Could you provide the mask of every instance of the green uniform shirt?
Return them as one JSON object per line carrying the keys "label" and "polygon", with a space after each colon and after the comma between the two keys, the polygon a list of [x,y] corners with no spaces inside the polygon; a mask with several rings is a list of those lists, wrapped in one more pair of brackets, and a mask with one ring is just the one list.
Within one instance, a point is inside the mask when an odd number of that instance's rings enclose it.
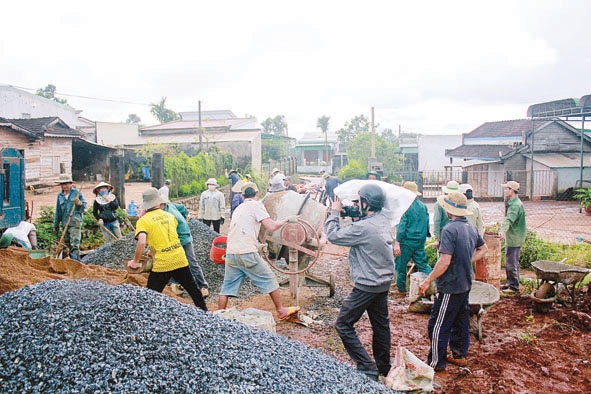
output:
{"label": "green uniform shirt", "polygon": [[501,231],[505,234],[506,242],[506,246],[511,247],[521,247],[525,241],[527,229],[526,225],[525,212],[523,205],[520,199],[517,197],[508,201],[508,210],[504,221],[501,227]]}
{"label": "green uniform shirt", "polygon": [[434,207],[434,212],[433,233],[434,237],[439,240],[441,239],[441,234],[443,227],[448,224],[450,220],[447,216],[445,210],[440,206],[438,202],[435,202]]}

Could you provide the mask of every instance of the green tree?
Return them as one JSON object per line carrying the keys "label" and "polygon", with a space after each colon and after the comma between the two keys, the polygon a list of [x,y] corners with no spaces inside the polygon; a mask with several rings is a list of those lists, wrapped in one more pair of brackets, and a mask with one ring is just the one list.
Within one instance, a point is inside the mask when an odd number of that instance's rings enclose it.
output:
{"label": "green tree", "polygon": [[161,124],[164,123],[180,119],[180,117],[177,113],[170,109],[166,108],[166,97],[162,97],[158,104],[150,103],[151,108],[150,112]]}
{"label": "green tree", "polygon": [[278,115],[273,118],[269,117],[262,122],[261,125],[263,128],[263,132],[268,134],[272,134],[280,136],[284,136],[287,135],[287,130],[288,126],[285,120],[285,116],[281,115]]}
{"label": "green tree", "polygon": [[285,158],[285,148],[283,140],[267,139],[262,140],[262,158],[263,162],[267,162],[271,159],[276,161],[281,160]]}
{"label": "green tree", "polygon": [[355,179],[360,179],[364,178],[367,171],[367,164],[364,164],[359,161],[355,160],[350,160],[347,166],[342,167],[338,173],[338,177],[344,181]]}
{"label": "green tree", "polygon": [[[391,174],[395,171],[401,169],[401,155],[396,153],[399,149],[398,145],[388,141],[381,135],[375,135],[375,151],[377,161],[383,163],[385,174]],[[364,164],[366,171],[368,160],[371,154],[371,132],[365,132],[357,135],[349,144],[347,150],[347,155],[350,160],[354,160]]]}
{"label": "green tree", "polygon": [[317,127],[321,129],[324,134],[325,148],[325,162],[329,163],[328,162],[328,151],[327,136],[327,132],[328,130],[330,117],[324,115],[317,119]]}
{"label": "green tree", "polygon": [[135,114],[129,114],[127,119],[126,122],[128,124],[139,124],[141,121],[140,117]]}
{"label": "green tree", "polygon": [[337,135],[340,143],[346,148],[349,144],[358,134],[365,133],[369,132],[371,126],[370,122],[364,115],[360,115],[355,117],[349,121],[346,122],[343,128],[342,128],[337,131]]}
{"label": "green tree", "polygon": [[62,104],[66,104],[67,100],[66,99],[62,99],[55,96],[56,90],[56,86],[51,84],[49,84],[44,88],[39,88],[36,93],[36,95],[44,97],[51,100]]}

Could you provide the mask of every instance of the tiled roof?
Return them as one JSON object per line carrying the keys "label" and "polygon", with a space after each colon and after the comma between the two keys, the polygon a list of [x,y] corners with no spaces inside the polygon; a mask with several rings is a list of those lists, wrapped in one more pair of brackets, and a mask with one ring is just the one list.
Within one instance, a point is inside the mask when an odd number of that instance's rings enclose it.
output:
{"label": "tiled roof", "polygon": [[486,122],[466,135],[465,138],[482,138],[505,137],[521,137],[526,132],[532,130],[532,121],[529,119],[520,119],[518,120],[511,120],[492,122]]}
{"label": "tiled roof", "polygon": [[81,137],[81,133],[74,129],[70,128],[62,121],[57,117],[42,117],[44,118],[20,119],[9,119],[10,122],[39,136],[49,135],[56,136]]}
{"label": "tiled roof", "polygon": [[500,155],[499,156],[499,152],[504,155],[514,149],[510,146],[504,145],[462,145],[454,149],[446,150],[445,155],[447,157],[454,157],[470,159],[498,159]]}

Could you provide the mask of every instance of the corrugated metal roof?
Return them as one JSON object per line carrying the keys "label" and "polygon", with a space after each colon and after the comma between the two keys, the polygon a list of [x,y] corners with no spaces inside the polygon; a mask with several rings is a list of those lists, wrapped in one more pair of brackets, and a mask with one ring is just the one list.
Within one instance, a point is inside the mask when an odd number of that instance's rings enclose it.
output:
{"label": "corrugated metal roof", "polygon": [[[466,135],[465,138],[495,137],[506,137],[510,136],[515,137],[521,137],[524,132],[531,131],[532,127],[532,121],[529,119],[521,119],[517,120],[509,120],[493,122],[486,122]],[[537,124],[539,126],[539,120]]]}
{"label": "corrugated metal roof", "polygon": [[476,159],[497,159],[500,157],[499,152],[505,154],[513,149],[506,145],[462,145],[458,147],[450,150],[446,150],[445,155],[447,157],[469,158]]}
{"label": "corrugated metal roof", "polygon": [[[581,164],[580,153],[534,153],[534,161],[538,162],[550,168],[579,168]],[[587,167],[591,166],[591,152],[586,152],[583,159],[584,161],[583,166]],[[529,159],[531,158],[531,154],[522,154]]]}
{"label": "corrugated metal roof", "polygon": [[[256,119],[252,118],[235,118],[233,119],[202,120],[201,125],[204,128],[231,128],[232,130],[249,129],[261,129],[256,124]],[[161,131],[172,130],[197,129],[199,124],[197,120],[180,120],[166,123],[142,128],[141,131]]]}
{"label": "corrugated metal roof", "polygon": [[[252,141],[262,133],[259,131],[240,131],[237,132],[204,133],[202,141],[205,143],[225,142],[248,141]],[[198,135],[189,136],[186,134],[169,134],[167,135],[158,135],[142,136],[138,139],[148,142],[161,143],[179,143],[198,142]]]}

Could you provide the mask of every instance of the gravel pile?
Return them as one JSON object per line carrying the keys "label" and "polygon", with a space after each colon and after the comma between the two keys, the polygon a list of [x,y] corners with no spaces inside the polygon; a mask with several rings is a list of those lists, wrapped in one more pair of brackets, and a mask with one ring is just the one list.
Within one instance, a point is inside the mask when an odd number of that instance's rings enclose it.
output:
{"label": "gravel pile", "polygon": [[[221,288],[224,276],[224,266],[214,264],[209,257],[210,252],[213,239],[219,235],[197,219],[191,218],[188,223],[193,237],[194,249],[196,258],[202,269],[205,277],[208,282],[211,296],[217,296]],[[135,254],[136,242],[132,233],[118,240],[107,244],[87,254],[82,260],[83,264],[101,266],[113,269],[123,270],[123,260],[132,258]],[[247,280],[241,289],[239,297],[250,297],[259,291]]]}
{"label": "gravel pile", "polygon": [[0,392],[115,393],[340,393],[392,393],[390,389],[359,374],[351,367],[288,338],[218,317],[155,292],[132,285],[110,286],[99,282],[58,280],[39,283],[0,296]]}

